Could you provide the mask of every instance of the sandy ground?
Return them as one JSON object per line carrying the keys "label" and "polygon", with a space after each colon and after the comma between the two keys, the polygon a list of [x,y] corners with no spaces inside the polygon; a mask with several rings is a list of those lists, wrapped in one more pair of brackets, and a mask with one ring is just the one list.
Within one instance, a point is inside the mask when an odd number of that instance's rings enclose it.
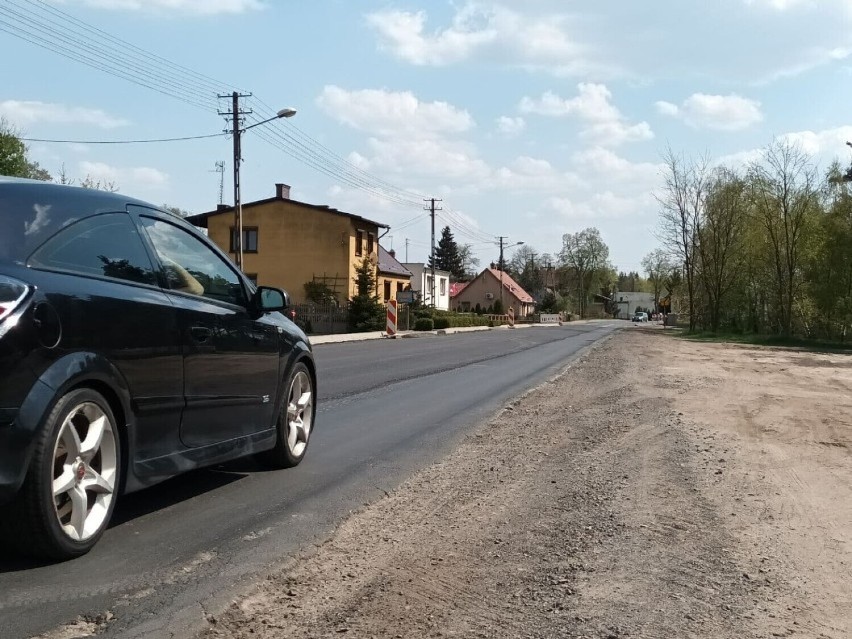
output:
{"label": "sandy ground", "polygon": [[203,637],[588,637],[612,639],[626,637],[820,637],[841,639],[852,633],[852,356],[682,341],[645,326],[628,328],[584,356],[559,377],[517,400],[471,433],[455,453],[417,475],[382,500],[352,515],[323,546],[286,564],[220,614],[210,616]]}

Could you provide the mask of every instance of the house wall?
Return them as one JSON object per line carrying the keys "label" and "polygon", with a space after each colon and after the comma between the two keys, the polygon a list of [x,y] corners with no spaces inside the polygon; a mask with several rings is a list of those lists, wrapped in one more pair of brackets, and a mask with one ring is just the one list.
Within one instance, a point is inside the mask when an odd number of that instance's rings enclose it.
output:
{"label": "house wall", "polygon": [[[339,301],[343,302],[356,293],[355,269],[367,251],[367,238],[369,233],[373,234],[374,252],[378,245],[378,226],[340,214],[282,199],[243,208],[243,227],[258,227],[258,253],[243,253],[243,271],[248,274],[257,275],[257,284],[285,288],[295,304],[306,302],[304,284],[314,279],[326,277],[326,283],[337,291]],[[208,217],[209,236],[225,253],[230,250],[230,230],[234,225],[233,210]],[[362,256],[356,255],[356,230],[363,229]]]}
{"label": "house wall", "polygon": [[[412,272],[411,283],[411,288],[421,294],[421,300],[424,305],[431,306],[431,270],[424,263],[403,263],[403,266]],[[435,308],[442,310],[449,310],[450,300],[449,292],[450,284],[450,273],[436,269],[435,273],[436,277],[435,294],[436,292]],[[443,293],[440,285],[443,280]]]}
{"label": "house wall", "polygon": [[635,312],[636,308],[640,307],[644,309],[654,309],[654,297],[652,293],[638,292],[616,292],[615,296],[615,300],[618,305],[619,311],[619,319],[630,319]]}
{"label": "house wall", "polygon": [[[411,281],[411,277],[405,277],[393,274],[378,273],[378,293],[380,301],[384,303],[391,299],[396,299],[396,291],[405,290],[405,287],[410,285]],[[390,296],[386,296],[386,282],[390,287]]]}
{"label": "house wall", "polygon": [[[464,312],[473,311],[478,303],[483,311],[500,299],[501,283],[487,271],[469,283],[453,300],[453,309]],[[509,307],[513,308],[516,317],[524,317],[534,312],[534,305],[520,302],[513,294],[503,288],[503,302],[504,312],[507,312]]]}

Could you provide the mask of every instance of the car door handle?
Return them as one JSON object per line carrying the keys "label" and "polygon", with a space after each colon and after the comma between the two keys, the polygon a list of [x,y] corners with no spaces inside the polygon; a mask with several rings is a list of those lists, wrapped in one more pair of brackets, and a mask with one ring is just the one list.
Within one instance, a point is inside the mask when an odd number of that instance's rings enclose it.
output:
{"label": "car door handle", "polygon": [[191,328],[190,331],[192,338],[195,342],[202,343],[206,342],[210,338],[212,333],[211,329],[204,327],[200,327],[196,326]]}

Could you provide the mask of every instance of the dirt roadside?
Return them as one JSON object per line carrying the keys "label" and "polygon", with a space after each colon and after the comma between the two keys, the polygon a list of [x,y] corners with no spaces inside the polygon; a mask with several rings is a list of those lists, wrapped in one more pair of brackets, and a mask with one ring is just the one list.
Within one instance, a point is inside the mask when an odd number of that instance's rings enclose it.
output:
{"label": "dirt roadside", "polygon": [[697,343],[674,339],[653,328],[638,327],[620,332],[576,362],[566,373],[512,403],[466,438],[455,453],[407,481],[385,499],[353,514],[323,546],[271,575],[220,615],[210,616],[203,637],[595,637],[805,637],[846,638],[852,633],[852,356]]}

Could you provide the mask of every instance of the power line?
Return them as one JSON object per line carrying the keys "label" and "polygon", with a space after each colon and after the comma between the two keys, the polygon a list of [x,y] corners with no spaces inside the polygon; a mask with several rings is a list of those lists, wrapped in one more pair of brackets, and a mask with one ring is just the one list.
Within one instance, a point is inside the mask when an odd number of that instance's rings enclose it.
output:
{"label": "power line", "polygon": [[[178,100],[209,113],[219,107],[218,94],[234,92],[234,86],[195,71],[148,51],[85,22],[43,0],[6,0],[0,7],[0,31],[55,53],[65,58]],[[405,207],[419,207],[424,196],[416,191],[399,187],[365,170],[339,155],[292,124],[275,122],[272,126],[254,129],[253,133],[262,140],[299,162],[349,187]],[[493,238],[447,211],[452,225],[468,238],[479,241]],[[255,114],[246,119],[250,124],[274,116],[276,112],[256,96],[248,103],[260,105]],[[69,141],[56,143],[110,144],[115,143],[145,143],[149,141]],[[196,139],[195,135],[185,139]]]}
{"label": "power line", "polygon": [[114,140],[110,141],[98,140],[69,140],[21,137],[20,140],[27,142],[54,143],[100,145],[125,144],[153,143],[182,141],[204,139],[219,137],[224,137],[226,133],[220,132],[219,133],[193,136],[189,136],[169,138],[147,139],[125,140]]}

